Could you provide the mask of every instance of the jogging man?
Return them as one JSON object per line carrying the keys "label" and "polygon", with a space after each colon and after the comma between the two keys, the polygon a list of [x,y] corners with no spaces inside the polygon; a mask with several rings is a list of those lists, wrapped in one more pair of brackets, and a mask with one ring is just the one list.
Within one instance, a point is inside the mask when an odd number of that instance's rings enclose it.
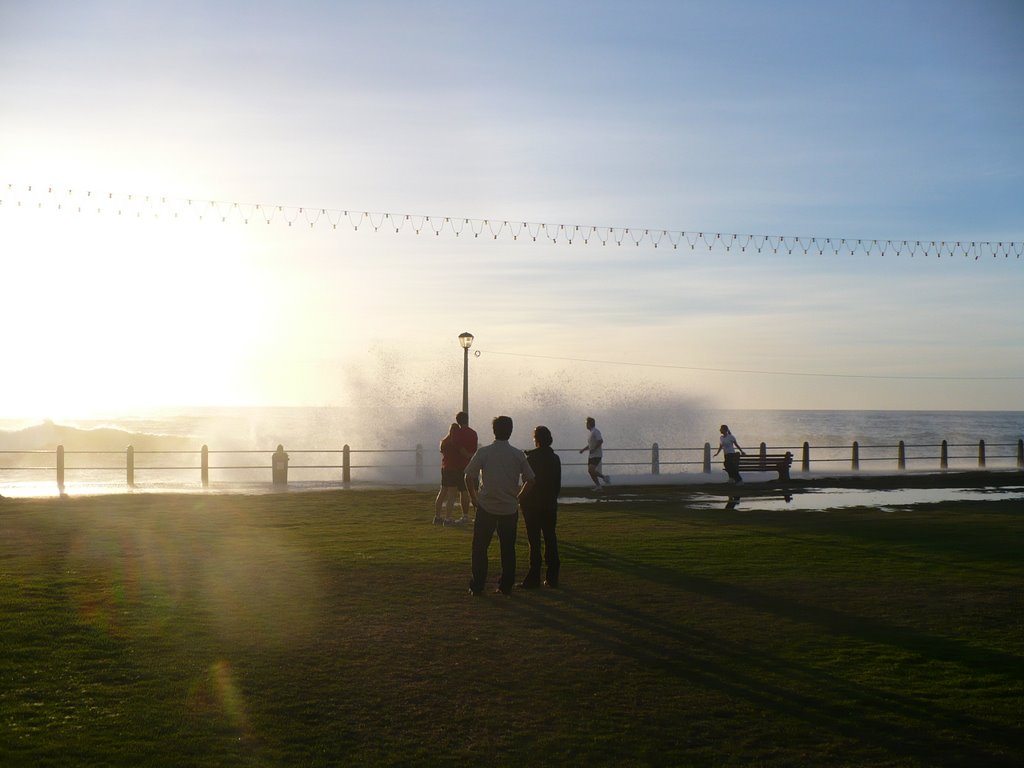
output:
{"label": "jogging man", "polygon": [[602,473],[603,439],[601,432],[596,426],[596,420],[592,417],[586,417],[586,427],[589,431],[588,444],[579,450],[581,454],[589,450],[588,467],[588,472],[595,485],[593,490],[601,490],[600,480],[604,480],[605,484],[610,484],[610,477]]}

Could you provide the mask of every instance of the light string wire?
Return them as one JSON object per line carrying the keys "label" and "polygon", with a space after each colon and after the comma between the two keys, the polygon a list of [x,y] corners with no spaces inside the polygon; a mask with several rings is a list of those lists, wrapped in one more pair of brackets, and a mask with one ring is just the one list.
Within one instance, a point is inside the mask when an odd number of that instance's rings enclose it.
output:
{"label": "light string wire", "polygon": [[886,375],[800,372],[790,371],[718,368],[622,361],[602,360],[486,350],[476,350],[475,355],[488,354],[524,358],[603,365],[612,365],[731,374],[850,379],[923,381],[1015,381],[1024,380],[1024,376],[956,376],[920,375]]}
{"label": "light string wire", "polygon": [[746,234],[537,222],[338,209],[319,207],[183,198],[146,194],[84,191],[52,186],[6,184],[0,187],[0,209],[43,209],[141,219],[195,219],[200,221],[285,223],[290,227],[297,224],[318,227],[364,229],[422,234],[465,236],[571,245],[644,245],[687,250],[797,254],[825,256],[897,256],[958,257],[978,259],[985,256],[1021,259],[1024,254],[1024,241],[930,240]]}

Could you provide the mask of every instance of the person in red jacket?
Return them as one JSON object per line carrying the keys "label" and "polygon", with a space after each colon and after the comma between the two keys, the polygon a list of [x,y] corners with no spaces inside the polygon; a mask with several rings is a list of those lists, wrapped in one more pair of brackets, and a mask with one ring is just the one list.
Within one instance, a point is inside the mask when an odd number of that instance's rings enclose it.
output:
{"label": "person in red jacket", "polygon": [[[460,410],[455,417],[455,421],[459,428],[454,437],[459,450],[455,465],[461,470],[465,469],[478,447],[478,434],[468,426],[468,414]],[[471,497],[467,488],[464,474],[460,473],[458,488],[462,512],[462,518],[454,522],[462,524],[470,523],[469,512]]]}
{"label": "person in red jacket", "polygon": [[[464,465],[461,461],[461,454],[460,447],[456,438],[459,428],[458,423],[452,423],[448,433],[440,442],[439,449],[441,453],[441,486],[435,501],[435,515],[433,519],[434,524],[451,524],[453,520],[451,514],[453,509],[455,496],[460,492],[460,488],[465,492]],[[446,503],[446,512],[442,517],[442,510]]]}

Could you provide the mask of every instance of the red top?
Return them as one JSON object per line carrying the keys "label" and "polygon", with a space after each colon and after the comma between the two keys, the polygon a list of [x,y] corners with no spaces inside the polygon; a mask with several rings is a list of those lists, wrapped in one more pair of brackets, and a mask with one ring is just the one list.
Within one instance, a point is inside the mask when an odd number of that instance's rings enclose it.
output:
{"label": "red top", "polygon": [[448,434],[440,443],[440,451],[442,455],[441,464],[442,469],[451,470],[463,469],[468,460],[463,460],[459,446],[453,434]]}
{"label": "red top", "polygon": [[457,449],[447,465],[444,464],[444,460],[449,457],[443,455],[443,466],[453,469],[464,469],[468,464],[472,456],[476,452],[478,445],[478,437],[476,432],[472,428],[468,427],[461,427],[454,433],[452,442],[457,446]]}

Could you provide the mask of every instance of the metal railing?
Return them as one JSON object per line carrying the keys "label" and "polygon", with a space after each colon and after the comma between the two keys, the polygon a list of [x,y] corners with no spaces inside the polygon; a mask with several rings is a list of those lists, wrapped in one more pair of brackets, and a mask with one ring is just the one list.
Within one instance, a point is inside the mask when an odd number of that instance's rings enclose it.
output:
{"label": "metal railing", "polygon": [[[240,478],[265,483],[268,469],[273,486],[287,486],[290,473],[329,475],[329,482],[350,486],[355,469],[371,482],[385,475],[422,482],[425,475],[425,452],[421,444],[412,449],[352,449],[348,444],[339,449],[299,449],[286,453],[281,445],[275,450],[211,450],[205,445],[199,450],[136,451],[131,445],[123,451],[56,450],[0,451],[0,475],[38,478],[50,474],[62,492],[69,474],[99,473],[105,476],[122,475],[128,488],[135,488],[138,474],[173,473],[183,485],[197,481],[204,489],[210,486],[211,473],[228,482]],[[866,464],[894,463],[897,470],[906,470],[909,465],[946,470],[952,462],[985,468],[993,465],[1024,469],[1024,439],[1013,443],[967,443],[909,444],[901,440],[895,443],[812,446],[805,441],[800,447],[759,445],[759,454],[791,452],[803,472],[810,472],[813,466],[848,464],[851,471],[858,471]],[[634,475],[660,475],[664,470],[712,472],[713,456],[710,442],[700,448],[680,447],[661,448],[657,442],[649,448],[605,449],[604,467]],[[566,450],[571,459],[562,461],[564,467],[586,467],[586,462],[577,460],[575,450]],[[436,458],[430,462],[433,469],[438,465]]]}

